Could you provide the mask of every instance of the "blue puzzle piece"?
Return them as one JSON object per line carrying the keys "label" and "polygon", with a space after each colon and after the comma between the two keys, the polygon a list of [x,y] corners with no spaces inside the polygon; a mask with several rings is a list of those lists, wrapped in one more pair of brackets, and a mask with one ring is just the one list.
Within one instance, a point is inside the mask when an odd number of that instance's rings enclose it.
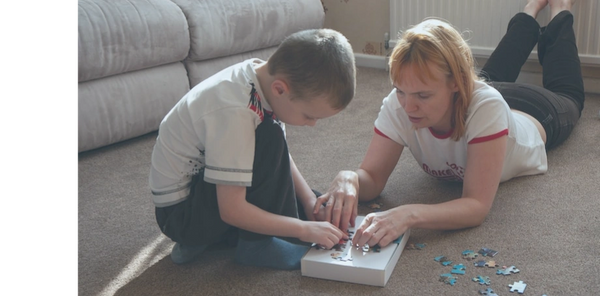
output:
{"label": "blue puzzle piece", "polygon": [[479,250],[478,253],[484,256],[488,256],[493,257],[498,254],[498,251],[493,250],[488,248],[483,248]]}
{"label": "blue puzzle piece", "polygon": [[466,250],[462,252],[462,255],[464,259],[470,260],[474,259],[478,257],[478,254],[471,250]]}
{"label": "blue puzzle piece", "polygon": [[484,290],[479,290],[479,294],[487,296],[498,296],[498,294],[494,293],[494,291],[490,288],[488,288]]}
{"label": "blue puzzle piece", "polygon": [[446,274],[441,274],[439,280],[451,285],[454,286],[455,282],[456,284],[456,279],[453,275],[449,273],[444,273]]}
{"label": "blue puzzle piece", "polygon": [[451,262],[453,261],[448,260],[445,256],[439,256],[434,258],[434,261],[439,262],[441,262],[442,265],[447,266],[453,263]]}
{"label": "blue puzzle piece", "polygon": [[485,266],[486,262],[484,260],[481,260],[474,262],[474,266],[477,267],[481,267]]}
{"label": "blue puzzle piece", "polygon": [[403,235],[401,235],[401,236],[394,240],[393,243],[400,244],[401,241],[403,237]]}
{"label": "blue puzzle piece", "polygon": [[458,265],[454,265],[452,270],[451,271],[452,274],[465,274],[465,266],[462,264],[456,264]]}
{"label": "blue puzzle piece", "polygon": [[490,281],[489,276],[483,276],[479,275],[471,279],[475,282],[480,282],[478,283],[482,285],[484,284],[489,286],[490,285]]}
{"label": "blue puzzle piece", "polygon": [[438,256],[434,258],[434,261],[438,262],[443,261],[447,260],[446,259],[446,257],[444,256]]}
{"label": "blue puzzle piece", "polygon": [[505,276],[509,275],[513,273],[519,273],[517,272],[521,271],[514,266],[507,267],[505,265],[504,268],[500,269],[497,270],[496,274],[501,275],[505,275]]}
{"label": "blue puzzle piece", "polygon": [[417,243],[416,242],[415,247],[420,250],[421,249],[425,248],[426,246],[426,244],[422,243]]}

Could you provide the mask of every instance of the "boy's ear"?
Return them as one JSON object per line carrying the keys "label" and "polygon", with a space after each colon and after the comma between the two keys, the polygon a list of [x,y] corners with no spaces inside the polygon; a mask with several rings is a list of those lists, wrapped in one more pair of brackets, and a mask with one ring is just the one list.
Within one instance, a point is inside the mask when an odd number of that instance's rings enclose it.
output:
{"label": "boy's ear", "polygon": [[271,85],[272,91],[275,94],[279,95],[283,95],[287,93],[289,93],[289,88],[287,84],[283,80],[279,79],[275,79]]}

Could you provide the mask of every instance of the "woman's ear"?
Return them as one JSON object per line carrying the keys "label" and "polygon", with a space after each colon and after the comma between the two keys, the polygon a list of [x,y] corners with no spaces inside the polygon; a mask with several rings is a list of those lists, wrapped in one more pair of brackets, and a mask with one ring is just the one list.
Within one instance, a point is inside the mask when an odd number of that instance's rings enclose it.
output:
{"label": "woman's ear", "polygon": [[448,82],[448,88],[453,92],[458,92],[459,90],[458,84],[457,84],[455,79],[454,78],[450,78],[450,80]]}

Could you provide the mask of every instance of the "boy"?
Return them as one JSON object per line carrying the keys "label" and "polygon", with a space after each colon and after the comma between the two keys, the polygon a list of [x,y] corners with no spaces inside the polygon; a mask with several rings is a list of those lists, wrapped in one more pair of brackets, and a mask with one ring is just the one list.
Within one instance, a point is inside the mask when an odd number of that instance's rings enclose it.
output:
{"label": "boy", "polygon": [[[177,103],[162,121],[152,156],[152,165],[149,179],[156,211],[156,218],[162,232],[176,242],[171,254],[172,260],[178,264],[190,262],[199,256],[208,245],[225,240],[237,232],[238,236],[235,262],[242,264],[287,269],[299,269],[301,258],[309,247],[290,243],[276,237],[289,237],[331,248],[347,235],[329,222],[315,222],[325,215],[313,213],[316,197],[298,170],[288,152],[284,124],[313,126],[318,119],[329,117],[344,109],[355,95],[355,68],[353,51],[346,38],[338,32],[327,29],[299,31],[286,38],[267,62],[256,59],[247,60],[223,70],[197,85]],[[305,214],[308,221],[298,220],[298,204]]]}

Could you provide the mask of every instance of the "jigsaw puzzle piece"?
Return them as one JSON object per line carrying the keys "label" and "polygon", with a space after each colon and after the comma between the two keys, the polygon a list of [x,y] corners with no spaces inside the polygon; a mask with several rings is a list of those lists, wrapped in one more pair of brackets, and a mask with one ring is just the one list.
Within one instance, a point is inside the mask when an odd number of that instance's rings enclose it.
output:
{"label": "jigsaw puzzle piece", "polygon": [[444,273],[446,274],[441,274],[440,277],[439,281],[441,281],[452,286],[456,283],[456,277],[449,273]]}
{"label": "jigsaw puzzle piece", "polygon": [[478,283],[482,285],[484,284],[489,286],[490,285],[490,281],[489,276],[483,276],[479,275],[471,279],[475,282],[480,282]]}
{"label": "jigsaw puzzle piece", "polygon": [[464,275],[465,273],[465,266],[462,264],[456,264],[458,265],[454,265],[452,271],[451,269],[451,274],[459,274]]}
{"label": "jigsaw puzzle piece", "polygon": [[452,264],[452,261],[448,260],[449,259],[444,256],[439,256],[434,258],[434,261],[439,262],[443,265],[446,266]]}
{"label": "jigsaw puzzle piece", "polygon": [[407,244],[405,248],[405,249],[410,250],[423,250],[421,249],[425,248],[426,244],[422,243],[418,243],[414,244]]}
{"label": "jigsaw puzzle piece", "polygon": [[393,241],[393,243],[397,244],[401,244],[400,243],[402,239],[404,234],[398,237],[398,238]]}
{"label": "jigsaw puzzle piece", "polygon": [[490,288],[488,288],[484,290],[479,290],[479,294],[487,296],[498,296],[498,294],[494,293],[494,291]]}
{"label": "jigsaw puzzle piece", "polygon": [[490,268],[494,268],[500,266],[493,260],[489,260],[491,261],[488,261],[484,264],[485,266]]}
{"label": "jigsaw puzzle piece", "polygon": [[503,266],[503,268],[502,269],[498,269],[496,273],[498,275],[506,275],[504,276],[510,275],[514,273],[519,273],[517,272],[521,271],[514,266],[510,266],[510,267]]}
{"label": "jigsaw puzzle piece", "polygon": [[510,291],[511,293],[516,291],[517,292],[520,294],[523,294],[525,289],[527,285],[522,281],[518,281],[520,282],[515,282],[511,285],[512,284],[507,285],[511,288]]}
{"label": "jigsaw puzzle piece", "polygon": [[426,244],[424,243],[416,243],[415,246],[418,250],[421,250],[425,248],[426,246]]}
{"label": "jigsaw puzzle piece", "polygon": [[478,256],[478,254],[471,250],[466,250],[462,252],[462,257],[467,260],[471,260],[477,258]]}
{"label": "jigsaw puzzle piece", "polygon": [[498,251],[493,250],[488,248],[483,248],[479,250],[478,253],[484,256],[488,256],[493,257],[498,254]]}
{"label": "jigsaw puzzle piece", "polygon": [[474,262],[474,266],[477,267],[481,267],[485,266],[486,262],[484,260],[481,260]]}

